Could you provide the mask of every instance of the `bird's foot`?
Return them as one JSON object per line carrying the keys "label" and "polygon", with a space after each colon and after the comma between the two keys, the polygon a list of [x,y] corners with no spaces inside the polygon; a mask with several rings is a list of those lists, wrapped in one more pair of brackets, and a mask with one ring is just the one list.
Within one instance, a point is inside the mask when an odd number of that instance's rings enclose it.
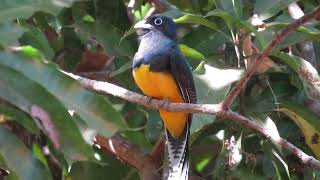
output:
{"label": "bird's foot", "polygon": [[160,108],[166,108],[170,102],[168,98],[164,98],[163,101],[163,102],[160,106]]}
{"label": "bird's foot", "polygon": [[147,95],[148,100],[147,98],[147,104],[150,105],[151,101],[155,98],[148,96]]}

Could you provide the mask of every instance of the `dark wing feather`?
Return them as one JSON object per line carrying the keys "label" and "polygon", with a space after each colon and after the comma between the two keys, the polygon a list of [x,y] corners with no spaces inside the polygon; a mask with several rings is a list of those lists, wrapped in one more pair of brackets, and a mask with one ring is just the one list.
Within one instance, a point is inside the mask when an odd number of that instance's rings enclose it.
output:
{"label": "dark wing feather", "polygon": [[[188,122],[184,131],[182,135],[177,139],[173,138],[167,130],[166,133],[168,141],[166,145],[166,150],[168,154],[169,162],[169,168],[166,173],[168,174],[168,180],[177,180],[177,179],[181,180],[188,179],[189,160],[188,153],[188,145],[189,129],[191,124],[192,114],[190,114],[188,118]],[[178,50],[174,50],[170,54],[170,73],[174,78],[179,87],[185,103],[197,103],[196,91],[193,79],[191,68],[186,60]]]}
{"label": "dark wing feather", "polygon": [[195,84],[194,83],[191,69],[187,61],[183,55],[179,52],[173,52],[170,58],[171,68],[171,73],[180,88],[180,90],[183,96],[184,102],[189,103],[196,103],[197,101]]}

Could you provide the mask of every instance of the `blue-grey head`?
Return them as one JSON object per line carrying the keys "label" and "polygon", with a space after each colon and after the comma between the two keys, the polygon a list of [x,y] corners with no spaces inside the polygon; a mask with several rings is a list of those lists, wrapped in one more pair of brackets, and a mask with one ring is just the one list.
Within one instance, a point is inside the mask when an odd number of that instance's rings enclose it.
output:
{"label": "blue-grey head", "polygon": [[148,17],[148,18],[137,23],[134,27],[136,30],[139,37],[142,38],[153,32],[161,31],[164,35],[173,40],[176,41],[177,37],[176,36],[176,26],[172,19],[171,18],[159,15],[155,15]]}

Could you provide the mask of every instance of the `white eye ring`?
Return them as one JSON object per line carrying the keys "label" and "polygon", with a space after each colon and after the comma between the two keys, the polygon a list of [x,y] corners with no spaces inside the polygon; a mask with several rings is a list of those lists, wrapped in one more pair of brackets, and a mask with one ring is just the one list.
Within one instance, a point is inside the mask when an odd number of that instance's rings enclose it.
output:
{"label": "white eye ring", "polygon": [[161,25],[163,21],[162,20],[161,18],[157,18],[154,20],[154,24],[157,25]]}

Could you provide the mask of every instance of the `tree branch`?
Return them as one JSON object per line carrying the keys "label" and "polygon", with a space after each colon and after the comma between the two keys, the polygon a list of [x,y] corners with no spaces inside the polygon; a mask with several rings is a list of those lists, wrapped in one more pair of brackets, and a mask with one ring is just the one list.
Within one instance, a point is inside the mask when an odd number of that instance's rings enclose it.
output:
{"label": "tree branch", "polygon": [[99,146],[103,150],[109,152],[113,154],[122,161],[123,161],[132,167],[136,168],[139,172],[144,180],[154,180],[161,179],[159,174],[156,172],[158,167],[157,168],[156,164],[153,159],[149,156],[144,154],[143,152],[139,150],[139,148],[127,142],[119,136],[114,136],[110,138],[106,138],[98,135],[95,138],[95,144]]}
{"label": "tree branch", "polygon": [[248,81],[256,71],[259,66],[268,55],[269,55],[273,48],[274,48],[288,35],[307,22],[311,20],[320,16],[320,8],[317,8],[317,9],[313,11],[310,13],[304,15],[304,16],[288,25],[287,27],[275,35],[268,45],[258,57],[255,63],[250,66],[246,72],[244,76],[236,85],[231,91],[223,102],[222,104],[222,108],[226,110],[229,109],[230,106],[235,99],[239,94],[241,90],[242,89],[243,89]]}
{"label": "tree branch", "polygon": [[107,95],[112,95],[120,98],[143,106],[148,108],[159,109],[163,109],[167,111],[172,111],[176,112],[181,111],[185,112],[207,114],[211,115],[215,115],[223,119],[233,121],[239,123],[245,127],[252,129],[258,132],[263,135],[268,139],[281,146],[289,151],[298,157],[305,166],[320,169],[320,161],[319,161],[313,157],[306,154],[301,150],[286,140],[277,135],[268,129],[261,126],[257,123],[237,113],[233,112],[229,110],[224,110],[221,105],[217,104],[199,104],[177,103],[171,103],[164,100],[160,100],[154,99],[150,100],[150,98],[131,91],[127,90],[123,88],[107,82],[102,82],[91,80],[71,74],[72,73],[65,73],[67,74],[80,82],[85,88]]}

